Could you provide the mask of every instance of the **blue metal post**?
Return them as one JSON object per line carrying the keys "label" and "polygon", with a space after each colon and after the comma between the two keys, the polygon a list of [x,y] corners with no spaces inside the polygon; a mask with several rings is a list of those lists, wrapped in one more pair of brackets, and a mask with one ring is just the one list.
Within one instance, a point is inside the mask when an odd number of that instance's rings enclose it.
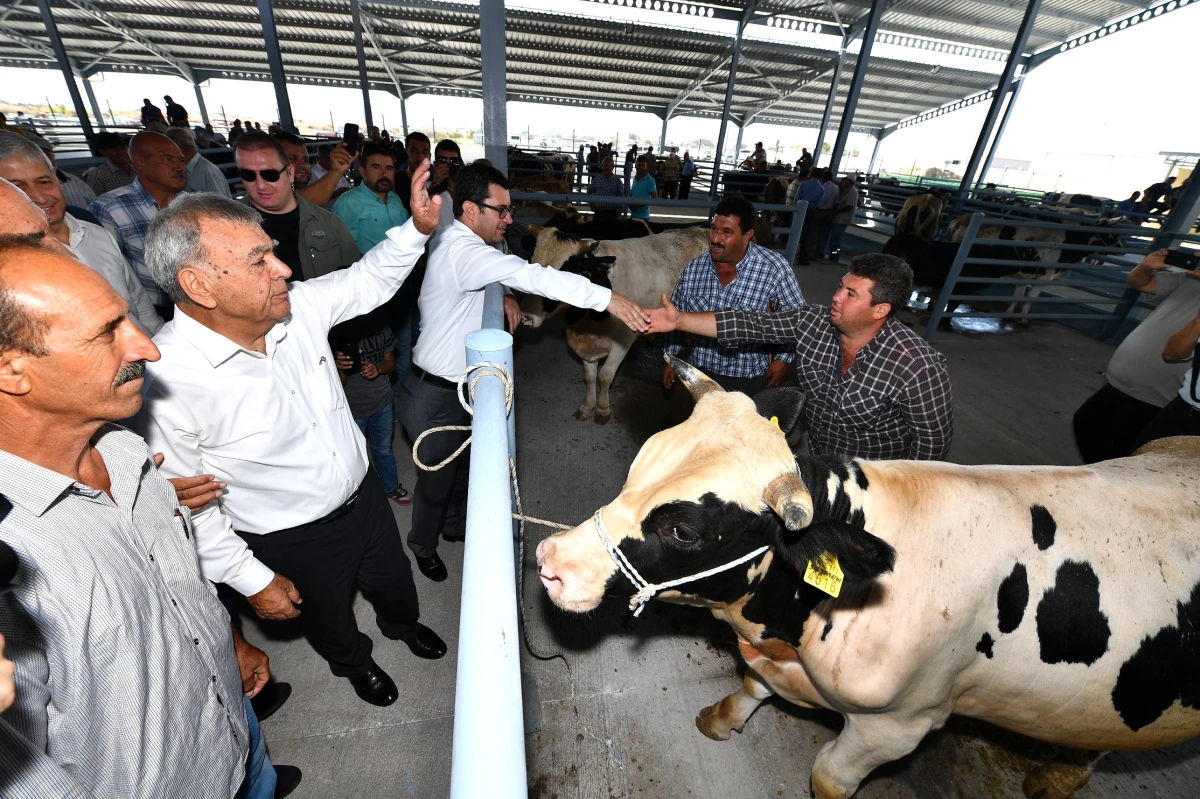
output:
{"label": "blue metal post", "polygon": [[194,82],[193,86],[198,106],[202,121],[205,126],[211,124],[209,116],[201,87],[199,82]]}
{"label": "blue metal post", "polygon": [[817,166],[821,159],[824,141],[827,134],[834,106],[839,89],[845,56],[844,46],[838,54],[834,73],[831,80],[831,84],[821,124],[813,153],[813,167]]}
{"label": "blue metal post", "polygon": [[507,154],[508,140],[506,106],[507,97],[506,80],[506,58],[505,7],[504,0],[480,0],[480,32],[483,100],[483,122],[485,142],[485,156],[503,175],[508,173]]}
{"label": "blue metal post", "polygon": [[[503,381],[490,375],[479,378],[474,395],[468,507],[462,586],[451,782],[451,799],[473,799],[484,796],[511,799],[528,796],[525,754],[519,643],[521,637],[516,600],[516,577],[514,569],[509,468],[509,440]],[[512,337],[502,330],[482,329],[466,335],[467,363],[490,362],[500,364],[512,373]]]}
{"label": "blue metal post", "polygon": [[[90,147],[93,140],[93,131],[83,99],[75,80],[73,66],[60,35],[48,0],[36,0],[49,41],[57,62],[63,74],[78,120]],[[93,146],[92,153],[96,154]]]}
{"label": "blue metal post", "polygon": [[984,213],[978,213],[973,214],[942,289],[938,296],[931,306],[931,315],[925,330],[924,337],[927,341],[931,339],[946,312],[948,303],[948,297],[952,295],[963,268],[984,218]]}
{"label": "blue metal post", "polygon": [[1011,90],[1008,102],[1001,117],[997,131],[982,167],[978,182],[987,182],[987,175],[990,170],[1000,143],[1004,134],[1013,109],[1017,102],[1025,77],[1025,73],[1017,79],[1015,87]]}
{"label": "blue metal post", "polygon": [[[360,0],[351,0],[352,23],[358,70],[361,90],[363,97],[366,131],[368,135],[373,122],[373,117],[369,92],[369,81],[366,64],[361,15],[361,7]],[[401,101],[403,108],[403,97]]]}
{"label": "blue metal post", "polygon": [[275,92],[280,124],[285,132],[297,133],[293,120],[274,16],[270,0],[257,0],[264,40],[265,50]]}
{"label": "blue metal post", "polygon": [[1023,19],[1018,31],[993,97],[982,129],[963,176],[959,189],[960,198],[966,195],[976,182],[976,175],[993,130],[1000,116],[1000,111],[1016,75],[1016,70],[1022,62],[1022,57],[1035,23],[1042,0],[1028,0]]}
{"label": "blue metal post", "polygon": [[[733,44],[726,91],[723,106],[721,122],[714,159],[710,190],[710,197],[716,198],[720,192],[720,169],[727,126],[730,116],[733,92],[735,87],[737,70],[740,59],[742,35],[747,24],[753,16],[757,0],[748,0],[737,29]],[[736,162],[737,153],[733,158]]]}
{"label": "blue metal post", "polygon": [[829,165],[830,170],[836,175],[839,170],[842,154],[847,145],[857,105],[869,66],[870,56],[882,17],[886,9],[888,0],[872,0],[872,5],[863,34],[861,48],[856,58],[855,70],[843,109],[838,131]]}
{"label": "blue metal post", "polygon": [[881,137],[877,134],[876,134],[867,171],[868,176],[876,174],[875,170],[877,158],[881,141]]}
{"label": "blue metal post", "polygon": [[804,200],[797,200],[795,204],[795,211],[792,216],[792,221],[785,255],[788,264],[795,264],[798,251],[801,241],[804,220],[808,209],[808,202]]}

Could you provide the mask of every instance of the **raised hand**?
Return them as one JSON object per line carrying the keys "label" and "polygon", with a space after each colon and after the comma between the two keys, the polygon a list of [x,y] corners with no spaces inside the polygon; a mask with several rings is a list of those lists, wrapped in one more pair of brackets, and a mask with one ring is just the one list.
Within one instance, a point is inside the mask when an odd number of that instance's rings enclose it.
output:
{"label": "raised hand", "polygon": [[426,184],[430,175],[430,165],[427,158],[413,172],[411,179],[411,202],[412,218],[414,225],[422,234],[430,235],[436,230],[439,219],[442,200],[440,195],[430,197]]}

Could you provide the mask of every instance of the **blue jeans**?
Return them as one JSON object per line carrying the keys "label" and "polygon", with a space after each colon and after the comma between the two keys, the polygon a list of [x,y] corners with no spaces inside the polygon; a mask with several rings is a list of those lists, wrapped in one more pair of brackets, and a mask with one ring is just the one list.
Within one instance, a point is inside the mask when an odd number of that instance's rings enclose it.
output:
{"label": "blue jeans", "polygon": [[398,486],[398,474],[397,465],[392,447],[393,425],[393,410],[391,403],[370,417],[354,420],[367,438],[373,461],[385,492],[393,491]]}
{"label": "blue jeans", "polygon": [[835,263],[838,262],[844,234],[848,226],[847,224],[841,224],[835,223],[830,226],[828,245],[828,251],[829,260]]}
{"label": "blue jeans", "polygon": [[244,698],[245,709],[249,731],[249,750],[247,759],[245,780],[234,799],[273,799],[276,787],[276,773],[266,752],[265,742],[249,699]]}

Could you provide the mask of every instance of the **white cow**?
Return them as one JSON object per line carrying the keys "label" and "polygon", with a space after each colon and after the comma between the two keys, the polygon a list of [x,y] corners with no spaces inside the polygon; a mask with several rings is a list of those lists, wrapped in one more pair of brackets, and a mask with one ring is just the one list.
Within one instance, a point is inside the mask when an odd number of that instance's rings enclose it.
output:
{"label": "white cow", "polygon": [[[704,228],[684,228],[636,239],[599,242],[562,233],[556,229],[529,227],[536,232],[537,244],[529,261],[562,270],[569,259],[576,258],[567,268],[609,287],[646,308],[658,307],[663,293],[671,295],[680,274],[690,261],[708,249],[708,230]],[[594,414],[595,423],[606,424],[611,416],[609,389],[618,368],[638,335],[616,318],[606,314],[580,314],[578,319],[568,319],[567,334],[568,346],[583,360],[586,398],[573,416],[583,422]],[[528,296],[521,300],[523,323],[535,327],[540,326],[548,314],[544,298]],[[550,301],[550,312],[557,310],[557,303]]]}
{"label": "white cow", "polygon": [[[722,390],[687,364],[674,362],[676,371],[698,400],[687,422],[653,436],[636,456],[621,494],[581,527],[547,538],[536,550],[541,579],[555,605],[575,613],[592,610],[608,590],[634,593],[615,558],[622,553],[644,586],[630,607],[659,592],[663,600],[707,608],[734,628],[747,669],[742,689],[701,712],[696,722],[704,734],[719,741],[740,730],[759,703],[774,693],[802,707],[834,709],[846,718],[840,735],[822,747],[811,769],[816,799],[847,799],[873,769],[906,755],[956,712],[1041,740],[1083,750],[1144,749],[1179,743],[1200,732],[1200,437],[1156,441],[1134,457],[1083,467],[968,467],[943,463],[795,457],[767,415],[790,421],[786,389],[768,389],[752,399]],[[1072,765],[1053,763],[1029,775],[1024,786],[1029,797],[1064,798],[1088,779],[1097,757]],[[839,595],[827,581],[838,569],[845,575]],[[694,581],[688,577],[729,565],[733,567]],[[838,566],[822,566],[824,552],[837,556]],[[835,598],[813,586],[823,582]]]}

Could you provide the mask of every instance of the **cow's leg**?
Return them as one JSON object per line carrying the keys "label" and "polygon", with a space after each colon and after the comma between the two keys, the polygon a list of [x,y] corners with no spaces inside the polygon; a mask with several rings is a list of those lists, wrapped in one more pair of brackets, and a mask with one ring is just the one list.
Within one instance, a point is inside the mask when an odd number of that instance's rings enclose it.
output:
{"label": "cow's leg", "polygon": [[596,383],[597,385],[598,363],[593,360],[584,360],[583,364],[585,387],[585,399],[573,417],[579,421],[589,420],[596,405],[597,397]]}
{"label": "cow's leg", "polygon": [[696,725],[704,735],[712,739],[721,741],[729,739],[733,730],[741,733],[747,719],[765,699],[769,698],[774,692],[759,676],[753,669],[747,667],[742,689],[728,696],[711,706],[702,709],[696,719]]}
{"label": "cow's leg", "polygon": [[895,713],[845,715],[846,723],[840,735],[834,740],[824,745],[815,759],[812,771],[812,788],[816,799],[847,799],[853,795],[860,784],[875,768],[903,757],[913,751],[928,732],[944,723],[948,712],[934,716],[923,714],[903,715]]}
{"label": "cow's leg", "polygon": [[1066,799],[1086,783],[1094,771],[1097,764],[1107,753],[1081,750],[1066,750],[1052,761],[1029,772],[1025,779],[1022,787],[1025,794],[1030,799]]}
{"label": "cow's leg", "polygon": [[617,370],[630,349],[634,335],[627,337],[613,337],[610,351],[598,376],[599,388],[599,398],[597,402],[594,420],[597,424],[605,424],[610,420],[611,412],[609,390]]}

